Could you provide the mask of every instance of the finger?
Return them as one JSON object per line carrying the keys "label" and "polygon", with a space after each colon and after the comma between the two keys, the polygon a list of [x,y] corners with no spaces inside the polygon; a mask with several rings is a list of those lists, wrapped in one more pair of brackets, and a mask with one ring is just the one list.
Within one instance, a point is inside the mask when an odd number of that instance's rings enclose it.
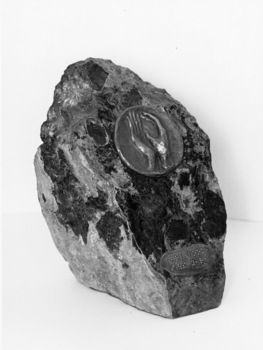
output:
{"label": "finger", "polygon": [[136,124],[136,128],[138,137],[140,137],[140,127],[139,123],[138,114],[137,116],[134,112],[134,119]]}
{"label": "finger", "polygon": [[133,135],[133,126],[131,120],[130,113],[127,118],[127,121],[131,132]]}
{"label": "finger", "polygon": [[162,128],[162,126],[158,118],[151,114],[146,112],[143,112],[144,115],[148,116],[151,120],[155,121],[158,127],[161,128]]}
{"label": "finger", "polygon": [[131,127],[133,132],[134,132],[134,125],[133,121],[132,114],[133,113],[129,112],[128,117],[129,123]]}
{"label": "finger", "polygon": [[131,113],[131,121],[133,129],[133,133],[137,136],[137,128],[134,118],[134,113],[133,112],[129,112]]}
{"label": "finger", "polygon": [[146,130],[145,135],[147,139],[150,143],[153,147],[154,146],[155,140]]}
{"label": "finger", "polygon": [[142,130],[143,135],[144,139],[148,139],[146,137],[146,132],[143,126],[144,126],[143,121],[146,121],[146,123],[149,123],[149,118],[148,118],[142,114],[141,116]]}
{"label": "finger", "polygon": [[140,132],[140,136],[143,141],[145,138],[143,126],[141,118],[139,114],[137,114],[138,124]]}
{"label": "finger", "polygon": [[151,114],[146,112],[143,112],[143,114],[147,116],[152,120],[156,122],[157,126],[158,129],[161,134],[163,134],[165,131],[163,127],[158,118]]}
{"label": "finger", "polygon": [[134,129],[134,133],[135,133],[137,137],[138,134],[137,125],[134,112],[131,112],[132,120]]}

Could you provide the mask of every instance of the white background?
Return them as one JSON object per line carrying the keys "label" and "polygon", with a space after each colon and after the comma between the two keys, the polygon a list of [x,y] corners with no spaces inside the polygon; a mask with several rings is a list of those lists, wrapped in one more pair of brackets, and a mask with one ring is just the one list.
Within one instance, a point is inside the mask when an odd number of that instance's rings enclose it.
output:
{"label": "white background", "polygon": [[[76,283],[53,245],[47,228],[41,215],[36,192],[36,181],[33,166],[33,157],[41,141],[39,137],[40,127],[52,102],[54,88],[68,64],[90,57],[108,58],[117,64],[129,67],[145,80],[168,91],[173,97],[183,103],[210,137],[214,168],[224,196],[229,218],[242,220],[263,221],[263,184],[262,180],[263,126],[262,118],[263,104],[263,4],[261,0],[158,0],[97,0],[4,0],[2,7],[3,49],[2,86],[3,210],[6,214],[4,218],[4,296],[6,349],[101,349],[106,347],[120,349],[159,349],[164,346],[185,349],[259,349],[263,348],[260,332],[263,323],[262,282],[262,224],[230,222],[225,254],[228,277],[223,305],[214,311],[170,322],[135,310],[108,296],[90,291]],[[121,333],[121,344],[117,339]]]}

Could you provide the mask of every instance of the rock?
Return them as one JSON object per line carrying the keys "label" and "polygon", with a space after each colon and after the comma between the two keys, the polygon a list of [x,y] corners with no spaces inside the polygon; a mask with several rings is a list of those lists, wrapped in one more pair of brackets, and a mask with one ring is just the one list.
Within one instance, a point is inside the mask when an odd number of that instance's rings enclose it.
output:
{"label": "rock", "polygon": [[71,65],[67,68],[55,90],[53,103],[48,112],[47,121],[43,123],[41,130],[42,145],[38,149],[35,158],[35,164],[39,202],[56,246],[66,261],[79,282],[87,286],[110,294],[139,309],[164,317],[173,318],[196,313],[217,307],[221,302],[225,281],[223,251],[226,228],[226,211],[217,179],[212,168],[208,136],[199,127],[194,117],[165,91],[145,82],[129,69],[116,65],[109,60],[91,58]]}

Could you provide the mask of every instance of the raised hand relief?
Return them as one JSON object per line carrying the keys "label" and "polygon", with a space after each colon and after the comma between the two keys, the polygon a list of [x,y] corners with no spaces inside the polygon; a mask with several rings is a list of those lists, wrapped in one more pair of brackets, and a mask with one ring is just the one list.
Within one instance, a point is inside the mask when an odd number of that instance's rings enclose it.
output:
{"label": "raised hand relief", "polygon": [[[156,155],[157,155],[160,161],[161,167],[166,170],[169,166],[168,147],[168,140],[167,136],[166,131],[163,127],[158,118],[151,114],[146,112],[142,112],[142,114],[137,113],[131,110],[128,114],[127,120],[130,130],[131,134],[131,138],[138,150],[146,156],[148,163],[148,170],[154,170],[156,165],[155,163]],[[157,131],[157,136],[153,137],[148,131],[144,129],[143,120],[147,122],[153,122]]]}
{"label": "raised hand relief", "polygon": [[169,166],[168,161],[169,163],[168,156],[169,156],[168,151],[168,140],[167,136],[166,131],[163,127],[158,118],[151,114],[146,112],[143,112],[143,118],[147,117],[151,120],[155,122],[158,132],[158,136],[156,137],[152,137],[147,130],[146,132],[145,130],[145,135],[147,139],[152,146],[155,151],[158,155],[160,159],[161,165],[163,169],[167,169]]}
{"label": "raised hand relief", "polygon": [[147,145],[145,141],[145,133],[144,133],[142,121],[139,114],[134,112],[135,111],[130,111],[127,118],[128,123],[130,128],[131,136],[132,140],[137,148],[141,152],[146,156],[148,163],[148,169],[146,170],[153,170],[155,166],[155,153],[153,149],[148,146]]}

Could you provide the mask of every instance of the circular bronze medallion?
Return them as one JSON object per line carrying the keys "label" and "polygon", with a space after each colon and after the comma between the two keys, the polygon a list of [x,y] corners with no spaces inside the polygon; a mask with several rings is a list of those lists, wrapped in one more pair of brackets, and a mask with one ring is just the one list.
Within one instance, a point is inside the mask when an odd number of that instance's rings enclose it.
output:
{"label": "circular bronze medallion", "polygon": [[165,173],[173,167],[179,164],[183,155],[183,140],[177,127],[167,114],[155,110],[146,106],[135,106],[125,110],[116,121],[115,130],[115,144],[121,158],[127,165],[138,173],[150,176],[161,175]]}

